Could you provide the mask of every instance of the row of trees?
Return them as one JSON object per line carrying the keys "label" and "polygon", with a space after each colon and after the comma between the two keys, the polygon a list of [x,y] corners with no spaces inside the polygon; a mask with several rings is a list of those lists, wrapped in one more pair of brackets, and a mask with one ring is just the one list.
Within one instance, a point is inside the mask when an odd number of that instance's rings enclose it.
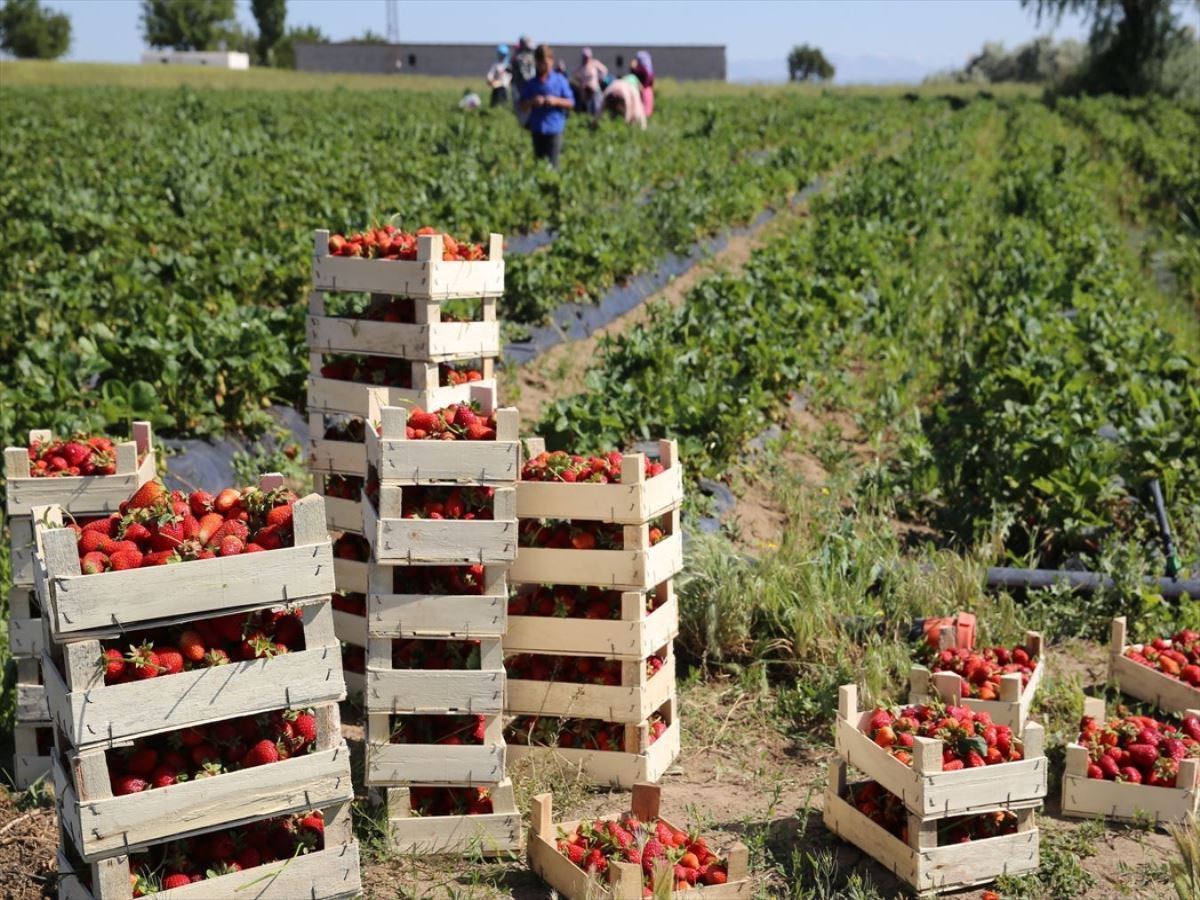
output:
{"label": "row of trees", "polygon": [[[286,27],[287,0],[251,0],[251,10],[257,26],[257,33],[247,32],[235,19],[235,0],[141,0],[141,22],[143,37],[151,47],[181,50],[231,50],[247,52],[260,64],[289,68],[294,67],[294,42],[325,42],[329,39],[315,26]],[[37,0],[6,0],[0,12],[0,48],[19,58],[55,59],[66,53],[70,46],[71,22],[65,14],[42,8]]]}

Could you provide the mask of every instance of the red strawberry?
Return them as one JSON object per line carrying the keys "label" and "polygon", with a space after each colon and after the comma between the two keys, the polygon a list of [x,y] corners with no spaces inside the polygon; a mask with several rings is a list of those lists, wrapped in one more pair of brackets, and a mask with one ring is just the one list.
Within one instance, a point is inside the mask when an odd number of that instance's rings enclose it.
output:
{"label": "red strawberry", "polygon": [[154,788],[168,787],[176,783],[179,779],[180,772],[178,768],[165,764],[161,764],[154,769],[151,775],[151,782]]}
{"label": "red strawberry", "polygon": [[1157,747],[1146,743],[1134,743],[1127,748],[1130,759],[1130,764],[1143,772],[1149,772],[1159,755]]}
{"label": "red strawberry", "polygon": [[177,674],[183,671],[184,659],[182,653],[177,649],[166,647],[155,651],[158,663],[164,670],[159,674],[166,675]]}
{"label": "red strawberry", "polygon": [[315,718],[311,713],[301,712],[296,715],[292,722],[293,733],[300,741],[300,747],[315,743],[317,736],[317,727]]}
{"label": "red strawberry", "polygon": [[113,571],[120,571],[139,568],[142,565],[144,558],[143,554],[137,550],[120,550],[113,553],[109,560]]}
{"label": "red strawberry", "polygon": [[301,829],[306,829],[322,835],[324,831],[324,821],[320,814],[316,813],[310,813],[301,819],[299,825]]}
{"label": "red strawberry", "polygon": [[167,891],[174,889],[185,887],[192,883],[190,876],[182,873],[173,873],[166,876],[162,882],[162,890]]}
{"label": "red strawberry", "polygon": [[78,545],[79,551],[84,554],[98,551],[105,554],[113,553],[114,542],[112,538],[100,531],[84,529],[79,536]]}
{"label": "red strawberry", "polygon": [[144,746],[134,749],[124,758],[124,766],[127,774],[143,778],[151,773],[157,765],[159,754],[153,747]]}
{"label": "red strawberry", "polygon": [[214,500],[212,505],[215,510],[225,516],[240,503],[241,498],[241,494],[238,490],[231,488],[226,488],[221,491]]}
{"label": "red strawberry", "polygon": [[160,482],[151,480],[147,482],[140,487],[126,503],[127,509],[145,509],[153,506],[166,497],[166,490]]}
{"label": "red strawberry", "polygon": [[157,677],[161,670],[156,653],[154,652],[150,643],[144,643],[131,649],[127,659],[132,667],[134,679],[144,680]]}
{"label": "red strawberry", "polygon": [[219,513],[214,512],[210,512],[205,514],[199,519],[195,539],[204,545],[208,545],[214,538],[223,525],[225,520]]}
{"label": "red strawberry", "polygon": [[219,552],[221,557],[227,557],[241,554],[244,550],[245,546],[244,542],[239,538],[234,535],[227,535],[221,540]]}
{"label": "red strawberry", "polygon": [[141,567],[148,567],[164,565],[179,561],[179,558],[173,550],[163,550],[149,553],[144,556],[142,562]]}
{"label": "red strawberry", "polygon": [[104,553],[98,552],[88,552],[80,561],[81,574],[87,575],[103,573],[109,566],[109,559]]}
{"label": "red strawberry", "polygon": [[180,651],[184,659],[193,662],[199,662],[203,659],[206,652],[206,644],[199,632],[193,629],[188,629],[181,634],[179,639]]}
{"label": "red strawberry", "polygon": [[273,526],[279,528],[286,528],[291,526],[293,519],[293,510],[290,504],[272,507],[266,514],[266,522],[267,526]]}
{"label": "red strawberry", "polygon": [[123,654],[114,647],[105,651],[103,661],[106,667],[105,676],[105,682],[109,684],[116,682],[124,676],[126,669],[126,663]]}
{"label": "red strawberry", "polygon": [[113,794],[116,796],[122,796],[135,793],[142,792],[148,789],[149,785],[144,779],[133,776],[123,776],[116,779],[113,784]]}
{"label": "red strawberry", "polygon": [[92,532],[97,532],[111,538],[115,537],[120,519],[119,515],[115,514],[105,518],[95,520],[82,526],[81,538],[83,533]]}
{"label": "red strawberry", "polygon": [[251,767],[273,763],[279,761],[279,755],[275,742],[264,738],[249,748],[242,759],[242,767]]}

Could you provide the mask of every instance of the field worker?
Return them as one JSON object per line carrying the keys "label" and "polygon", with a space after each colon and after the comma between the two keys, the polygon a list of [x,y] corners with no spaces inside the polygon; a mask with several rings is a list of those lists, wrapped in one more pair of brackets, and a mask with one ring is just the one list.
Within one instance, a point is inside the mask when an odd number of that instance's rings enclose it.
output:
{"label": "field worker", "polygon": [[459,108],[468,111],[473,111],[479,109],[482,104],[482,100],[478,94],[469,88],[464,91],[464,94],[459,102]]}
{"label": "field worker", "polygon": [[497,58],[487,73],[486,80],[491,90],[490,106],[494,107],[506,103],[508,99],[508,91],[512,78],[512,74],[509,69],[509,45],[501,43],[496,48]]}
{"label": "field worker", "polygon": [[531,132],[535,159],[547,159],[552,167],[557,168],[568,112],[574,108],[574,96],[567,78],[555,70],[553,49],[547,44],[541,44],[537,48],[535,56],[536,76],[524,85],[520,108],[529,116],[527,126]]}
{"label": "field worker", "polygon": [[630,67],[631,71],[637,78],[641,86],[642,100],[647,119],[653,114],[654,98],[654,74],[651,56],[647,51],[638,51]]}
{"label": "field worker", "polygon": [[644,130],[647,126],[645,113],[641,97],[641,86],[637,79],[631,76],[613,80],[600,96],[600,103],[595,116],[597,120],[605,110],[612,116],[622,116],[627,124],[635,124]]}
{"label": "field worker", "polygon": [[525,85],[536,77],[536,64],[532,45],[528,36],[522,36],[518,42],[517,51],[510,65],[511,85],[514,110],[522,127],[527,127],[528,115],[521,112],[521,102]]}
{"label": "field worker", "polygon": [[582,51],[581,62],[575,71],[573,79],[579,86],[583,104],[586,111],[594,116],[598,116],[601,110],[602,81],[608,73],[607,67],[594,56],[591,48],[585,47]]}

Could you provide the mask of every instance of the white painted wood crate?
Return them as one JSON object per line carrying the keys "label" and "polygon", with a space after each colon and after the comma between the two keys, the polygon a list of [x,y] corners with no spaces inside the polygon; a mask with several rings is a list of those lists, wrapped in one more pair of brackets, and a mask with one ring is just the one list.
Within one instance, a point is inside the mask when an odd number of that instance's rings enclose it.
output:
{"label": "white painted wood crate", "polygon": [[[505,675],[500,638],[480,638],[480,668],[476,670],[447,669],[443,670],[393,668],[392,651],[395,638],[371,636],[368,640],[365,705],[369,713],[469,714],[495,716],[504,713]],[[419,640],[438,640],[443,638],[423,637]],[[462,641],[457,636],[445,640]]]}
{"label": "white painted wood crate", "polygon": [[873,710],[859,711],[857,685],[850,684],[839,687],[839,706],[836,727],[836,744],[838,757],[862,772],[902,799],[909,811],[927,819],[1039,805],[1047,792],[1048,765],[1044,752],[1044,729],[1037,722],[1028,722],[1023,738],[1025,759],[1017,761],[947,772],[942,770],[943,746],[940,740],[916,737],[912,751],[912,766],[905,765],[873,742],[865,731]]}
{"label": "white painted wood crate", "polygon": [[[563,834],[574,834],[580,821],[553,822],[552,794],[547,793],[533,797],[531,807],[531,826],[528,850],[529,867],[564,900],[640,900],[643,896],[643,871],[640,865],[618,862],[611,865],[606,875],[599,881],[574,864],[556,848],[558,837]],[[673,891],[672,897],[694,897],[700,900],[729,900],[752,897],[753,884],[749,876],[749,849],[739,841],[719,855],[727,862],[728,882],[722,885],[700,886],[682,893]],[[657,785],[638,783],[633,785],[630,810],[642,823],[660,819],[661,790]],[[598,817],[606,821],[620,820],[620,813]],[[667,826],[679,831],[669,821]]]}
{"label": "white painted wood crate", "polygon": [[[1087,748],[1075,742],[1067,744],[1065,768],[1062,779],[1061,812],[1066,816],[1081,818],[1100,818],[1123,822],[1150,823],[1159,828],[1183,823],[1200,811],[1200,759],[1192,758],[1180,760],[1177,786],[1173,788],[1089,778],[1087,772],[1089,757]],[[1103,723],[1105,719],[1105,702],[1099,698],[1084,698],[1084,715]],[[1200,715],[1200,710],[1185,710],[1184,713]]]}
{"label": "white painted wood crate", "polygon": [[109,747],[140,736],[287,707],[304,707],[345,698],[340,645],[333,631],[330,600],[301,603],[305,650],[121,684],[105,685],[101,645],[98,639],[79,640],[49,648],[43,656],[43,674],[53,722],[74,748]]}
{"label": "white painted wood crate", "polygon": [[161,842],[353,799],[349,752],[341,733],[337,703],[316,706],[317,738],[312,752],[265,765],[122,796],[113,796],[105,748],[78,751],[63,749],[53,764],[55,791],[61,822],[80,857],[87,861],[116,856]]}
{"label": "white painted wood crate", "polygon": [[470,855],[495,856],[518,852],[523,848],[521,815],[516,806],[511,780],[506,779],[490,787],[493,809],[491,814],[474,815],[424,816],[414,814],[407,788],[386,788],[391,846],[401,853],[419,855]]}
{"label": "white painted wood crate", "polygon": [[47,723],[25,724],[18,722],[14,726],[13,782],[18,791],[24,791],[40,779],[49,778],[51,771],[51,754],[39,747],[39,732],[43,732],[42,740],[52,747],[53,741],[51,725]]}
{"label": "white painted wood crate", "polygon": [[501,296],[504,292],[503,237],[495,233],[490,234],[487,243],[487,259],[480,261],[447,261],[443,259],[444,243],[441,234],[418,236],[417,260],[390,260],[332,256],[328,252],[329,230],[314,231],[313,285],[317,290],[384,294],[417,299],[445,299]]}
{"label": "white painted wood crate", "polygon": [[365,783],[374,786],[396,786],[412,784],[433,785],[486,785],[499,783],[505,776],[505,746],[502,715],[497,714],[487,718],[484,742],[479,745],[413,744],[390,743],[392,716],[386,713],[370,713],[367,718],[366,741],[366,768]]}
{"label": "white painted wood crate", "polygon": [[495,387],[494,360],[483,359],[480,368],[482,379],[455,385],[441,385],[438,363],[412,362],[412,388],[382,386],[325,377],[319,374],[321,365],[319,354],[314,356],[307,386],[307,408],[310,413],[354,416],[365,419],[369,416],[369,399],[374,394],[378,394],[380,405],[396,407],[407,405],[415,405],[427,410],[436,410],[452,404],[469,403],[473,387]]}
{"label": "white painted wood crate", "polygon": [[1200,691],[1179,678],[1172,677],[1128,658],[1124,654],[1128,645],[1126,616],[1113,618],[1110,628],[1109,682],[1116,684],[1121,692],[1154,705],[1167,712],[1182,713],[1188,710],[1200,709]]}
{"label": "white painted wood crate", "polygon": [[31,585],[17,585],[10,589],[8,597],[8,609],[9,651],[11,656],[18,659],[39,659],[44,645],[43,624],[34,589]]}
{"label": "white painted wood crate", "polygon": [[666,581],[651,589],[661,604],[652,613],[646,610],[646,591],[626,591],[621,594],[621,618],[614,620],[600,620],[530,615],[510,615],[504,641],[506,652],[555,653],[625,659],[643,659],[677,636],[679,627],[678,606],[672,582]]}
{"label": "white painted wood crate", "polygon": [[370,635],[377,637],[419,637],[433,635],[453,635],[461,637],[497,637],[505,635],[507,627],[507,595],[506,568],[502,565],[484,566],[483,592],[479,595],[427,594],[395,594],[394,570],[408,567],[379,564],[370,567],[367,617]]}
{"label": "white painted wood crate", "polygon": [[[925,703],[936,694],[944,703],[965,706],[977,712],[987,713],[994,723],[1011,728],[1017,735],[1021,735],[1045,669],[1043,657],[1044,647],[1041,633],[1028,630],[1024,647],[1037,662],[1027,684],[1023,686],[1021,673],[1011,673],[1000,676],[1000,697],[996,700],[985,700],[962,696],[962,678],[954,672],[932,672],[924,666],[913,666],[910,671],[909,704]],[[940,632],[940,649],[953,649],[956,628],[946,625]]]}
{"label": "white painted wood crate", "polygon": [[363,501],[364,535],[371,545],[374,559],[378,563],[428,564],[476,564],[491,565],[511,562],[517,554],[517,529],[514,488],[494,487],[492,520],[419,519],[401,517],[403,487],[382,483],[379,489],[379,511],[364,493]]}
{"label": "white painted wood crate", "polygon": [[829,775],[822,820],[828,830],[863,851],[920,895],[934,895],[990,883],[1002,876],[1014,876],[1036,871],[1039,865],[1039,833],[1034,820],[1034,808],[1016,810],[1017,833],[939,847],[937,841],[937,820],[925,820],[909,812],[909,843],[905,842],[868,818],[846,799],[847,775],[845,761],[834,760],[829,762]]}
{"label": "white painted wood crate", "polygon": [[[354,839],[349,801],[325,809],[324,843],[322,850],[195,883],[184,887],[154,894],[155,900],[212,900],[216,898],[253,898],[257,900],[337,900],[362,896],[358,845]],[[81,862],[68,839],[58,852],[58,900],[133,900],[128,854],[107,858],[89,864]]]}
{"label": "white painted wood crate", "polygon": [[647,718],[675,696],[675,656],[668,645],[662,648],[664,663],[661,669],[648,678],[644,659],[621,660],[622,684],[613,686],[555,681],[542,681],[510,677],[506,679],[504,712],[510,716],[529,715],[599,719],[610,722],[638,723]]}

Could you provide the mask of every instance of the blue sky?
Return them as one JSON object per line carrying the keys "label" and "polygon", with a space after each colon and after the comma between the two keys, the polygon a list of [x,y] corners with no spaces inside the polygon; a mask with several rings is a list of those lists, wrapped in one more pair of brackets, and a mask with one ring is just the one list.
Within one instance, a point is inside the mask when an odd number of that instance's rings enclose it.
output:
{"label": "blue sky", "polygon": [[[1052,30],[1057,38],[1084,36],[1081,20],[1070,16],[1055,30],[1052,23],[1037,25],[1034,15],[1014,0],[746,0],[739,2],[683,0],[580,2],[504,2],[400,0],[401,40],[421,42],[475,42],[512,41],[521,31],[550,42],[725,43],[731,80],[783,78],[786,53],[793,44],[805,42],[819,45],[838,67],[838,81],[914,81],[933,71],[961,64],[987,40],[999,40],[1010,47]],[[67,12],[73,20],[73,45],[68,59],[80,61],[136,62],[142,50],[138,0],[44,0],[46,6]],[[288,25],[315,24],[334,40],[351,39],[369,28],[384,34],[386,22],[384,0],[288,0]],[[247,27],[254,28],[248,0],[237,0],[238,17]]]}

